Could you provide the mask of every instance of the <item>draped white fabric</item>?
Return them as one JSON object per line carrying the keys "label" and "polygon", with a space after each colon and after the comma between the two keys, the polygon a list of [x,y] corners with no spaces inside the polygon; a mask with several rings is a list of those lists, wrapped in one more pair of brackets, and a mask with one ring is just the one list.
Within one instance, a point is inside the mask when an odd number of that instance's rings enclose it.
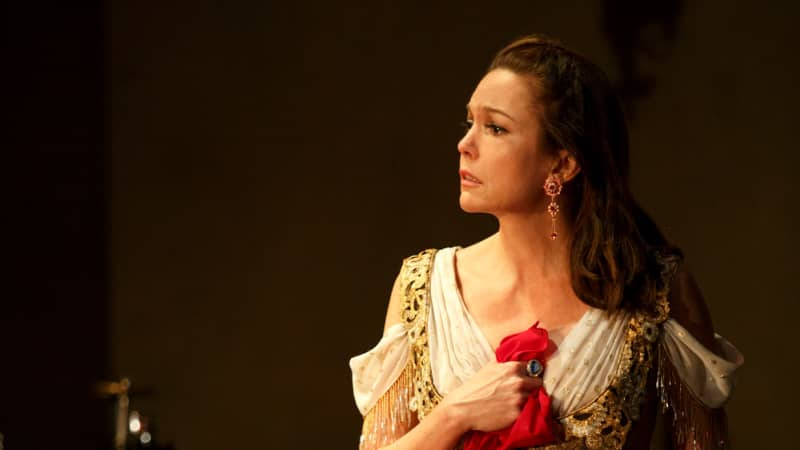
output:
{"label": "draped white fabric", "polygon": [[[563,338],[557,339],[558,348],[548,361],[543,381],[546,390],[551,396],[553,412],[556,417],[568,415],[595,400],[611,381],[623,348],[630,313],[622,311],[611,314],[591,307],[569,330]],[[467,380],[496,355],[465,306],[457,287],[454,269],[454,257],[457,246],[441,250],[436,254],[431,279],[431,306],[428,319],[428,333],[433,381],[440,394],[445,395]],[[733,371],[743,362],[740,353],[723,338],[717,336],[726,352],[719,357],[704,347],[674,320],[669,319],[664,325],[662,338],[679,374],[701,401],[712,407],[721,405],[730,394]],[[365,414],[398,377],[407,361],[410,343],[401,324],[391,326],[375,348],[351,359],[354,395],[360,411]]]}
{"label": "draped white fabric", "polygon": [[376,346],[364,354],[351,358],[350,363],[355,401],[362,415],[365,415],[401,374],[408,360],[410,346],[404,325],[398,323],[390,327]]}
{"label": "draped white fabric", "polygon": [[705,347],[686,330],[674,320],[668,320],[664,325],[664,332],[662,336],[669,357],[678,374],[696,397],[707,406],[714,408],[722,406],[729,397],[733,387],[733,373],[743,364],[743,356],[731,343],[721,336],[715,333],[715,338],[722,351],[722,355],[717,355]]}
{"label": "draped white fabric", "polygon": [[[628,314],[622,313],[609,316],[602,310],[590,308],[559,343],[558,348],[548,361],[543,381],[546,390],[551,396],[553,412],[558,417],[592,402],[608,384],[618,361],[618,355],[624,343]],[[486,363],[496,358],[493,350],[466,308],[457,288],[454,266],[455,248],[446,248],[437,253],[431,280],[431,310],[429,320],[429,343],[434,384],[443,396],[469,378]]]}

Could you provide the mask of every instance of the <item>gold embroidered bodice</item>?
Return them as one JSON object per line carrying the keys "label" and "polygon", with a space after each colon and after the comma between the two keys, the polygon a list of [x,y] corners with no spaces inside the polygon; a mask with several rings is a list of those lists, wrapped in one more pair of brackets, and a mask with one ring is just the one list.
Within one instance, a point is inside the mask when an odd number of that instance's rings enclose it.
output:
{"label": "gold embroidered bodice", "polygon": [[[631,426],[639,417],[639,408],[645,392],[648,373],[655,361],[655,344],[660,330],[659,325],[668,318],[668,287],[659,292],[655,314],[633,313],[629,321],[624,346],[608,386],[595,400],[578,410],[557,419],[564,428],[563,442],[536,448],[554,450],[581,449],[622,449]],[[408,366],[413,390],[410,394],[409,406],[420,422],[442,399],[433,382],[428,342],[427,321],[430,304],[430,283],[432,263],[436,250],[430,249],[405,259],[400,277],[403,294],[402,319],[407,329],[411,347]],[[674,266],[668,266],[664,275],[668,279],[674,271]]]}

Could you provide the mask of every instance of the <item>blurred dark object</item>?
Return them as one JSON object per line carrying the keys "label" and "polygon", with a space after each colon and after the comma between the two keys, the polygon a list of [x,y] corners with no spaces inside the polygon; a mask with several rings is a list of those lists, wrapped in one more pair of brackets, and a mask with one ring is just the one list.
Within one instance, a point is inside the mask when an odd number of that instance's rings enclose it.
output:
{"label": "blurred dark object", "polygon": [[603,30],[608,38],[611,49],[615,56],[619,71],[618,89],[629,116],[635,116],[635,102],[651,93],[656,83],[654,72],[648,72],[645,67],[647,61],[664,59],[669,56],[671,46],[677,34],[679,19],[683,10],[683,0],[657,0],[642,2],[631,0],[603,0]]}

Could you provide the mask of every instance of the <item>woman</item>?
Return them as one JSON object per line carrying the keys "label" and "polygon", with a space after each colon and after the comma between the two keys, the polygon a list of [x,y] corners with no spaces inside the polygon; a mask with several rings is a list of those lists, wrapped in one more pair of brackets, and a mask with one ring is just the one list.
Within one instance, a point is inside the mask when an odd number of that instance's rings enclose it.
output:
{"label": "woman", "polygon": [[[678,448],[722,448],[727,440],[722,406],[730,394],[733,371],[743,362],[740,354],[724,339],[715,335],[705,304],[681,257],[634,201],[629,190],[628,137],[621,106],[604,74],[593,64],[551,39],[531,35],[513,42],[498,53],[467,103],[466,133],[459,143],[462,210],[494,214],[500,227],[495,234],[471,246],[426,251],[406,259],[390,296],[384,336],[374,349],[351,360],[356,401],[364,417],[361,449],[508,448],[507,431],[517,429],[520,413],[539,398],[533,412],[546,431],[535,448],[647,448],[664,436]],[[547,330],[548,349],[535,361],[499,361],[504,336]]]}

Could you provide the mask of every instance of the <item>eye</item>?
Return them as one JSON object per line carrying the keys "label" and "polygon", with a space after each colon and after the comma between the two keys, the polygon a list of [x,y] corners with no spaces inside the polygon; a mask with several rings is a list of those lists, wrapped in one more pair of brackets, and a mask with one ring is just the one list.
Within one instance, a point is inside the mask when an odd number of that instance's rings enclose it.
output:
{"label": "eye", "polygon": [[469,130],[472,126],[473,124],[473,120],[469,119],[466,120],[461,122],[460,124],[465,131]]}
{"label": "eye", "polygon": [[492,123],[490,123],[485,126],[488,131],[493,135],[497,136],[503,134],[507,132],[508,131],[504,128]]}

